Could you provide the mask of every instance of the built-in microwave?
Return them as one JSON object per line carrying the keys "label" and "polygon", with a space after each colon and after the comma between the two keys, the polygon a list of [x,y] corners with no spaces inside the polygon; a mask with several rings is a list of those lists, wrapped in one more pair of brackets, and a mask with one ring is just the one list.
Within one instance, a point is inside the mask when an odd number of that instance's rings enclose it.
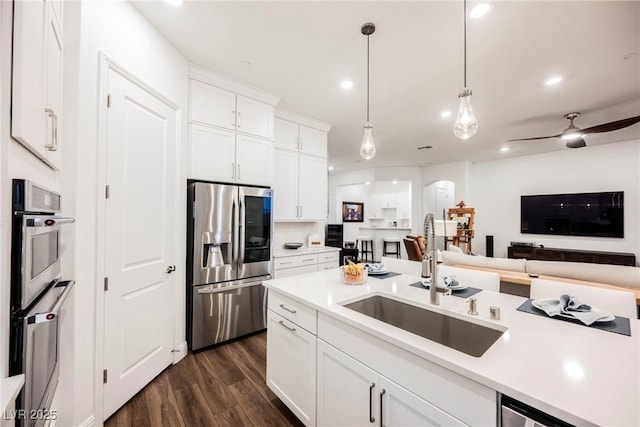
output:
{"label": "built-in microwave", "polygon": [[61,225],[75,222],[73,218],[59,216],[61,205],[60,195],[26,180],[14,180],[13,191],[13,205],[14,211],[12,228],[12,288],[11,297],[12,311],[23,310],[27,309],[42,292],[55,280],[59,277],[61,269],[60,261],[61,233]]}

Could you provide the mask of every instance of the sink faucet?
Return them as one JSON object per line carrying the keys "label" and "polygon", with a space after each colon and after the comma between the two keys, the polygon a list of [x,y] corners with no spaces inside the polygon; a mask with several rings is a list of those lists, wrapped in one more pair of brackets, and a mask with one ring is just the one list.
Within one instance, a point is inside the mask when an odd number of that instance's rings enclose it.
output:
{"label": "sink faucet", "polygon": [[434,213],[429,213],[425,216],[424,223],[424,233],[425,249],[422,260],[422,272],[421,276],[424,278],[431,278],[430,291],[430,303],[434,305],[439,305],[439,293],[449,294],[449,289],[442,289],[437,287],[437,264],[435,242],[435,232]]}

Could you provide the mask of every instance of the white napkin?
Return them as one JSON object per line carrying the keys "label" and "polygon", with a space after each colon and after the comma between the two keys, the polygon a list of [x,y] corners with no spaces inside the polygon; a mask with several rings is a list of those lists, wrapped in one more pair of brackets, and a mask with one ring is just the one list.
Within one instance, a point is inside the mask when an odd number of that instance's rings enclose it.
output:
{"label": "white napkin", "polygon": [[558,299],[537,300],[537,304],[538,308],[542,309],[548,316],[553,317],[561,314],[573,317],[579,320],[587,326],[591,324],[603,316],[598,312],[592,311],[590,306],[581,302],[577,297],[564,294]]}

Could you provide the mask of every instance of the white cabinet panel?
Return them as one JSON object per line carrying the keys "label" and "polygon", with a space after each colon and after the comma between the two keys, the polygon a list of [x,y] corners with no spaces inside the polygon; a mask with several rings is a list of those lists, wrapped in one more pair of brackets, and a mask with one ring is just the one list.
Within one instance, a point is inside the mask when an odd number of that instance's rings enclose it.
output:
{"label": "white cabinet panel", "polygon": [[287,320],[270,310],[268,314],[267,341],[267,365],[266,370],[267,384],[271,389],[304,424],[308,426],[315,425],[316,415],[316,383],[315,379],[316,371],[315,359],[316,351],[316,337],[294,323]]}
{"label": "white cabinet panel", "polygon": [[60,153],[55,152],[61,148],[58,130],[63,122],[61,113],[63,40],[60,21],[51,1],[29,1],[19,0],[14,2],[12,115],[11,135],[37,156],[55,168],[59,167]]}
{"label": "white cabinet panel", "polygon": [[275,121],[274,143],[276,148],[280,148],[295,151],[297,151],[299,146],[298,133],[299,125],[295,123],[282,119],[276,118]]}
{"label": "white cabinet panel", "polygon": [[326,220],[328,211],[327,200],[327,186],[328,176],[326,159],[300,154],[299,157],[299,178],[298,176],[299,188],[298,193],[300,209],[299,218],[304,220],[315,221]]}
{"label": "white cabinet panel", "polygon": [[257,185],[263,185],[267,186],[271,184],[270,173],[270,169],[272,154],[272,142],[238,134],[236,137],[236,182]]}
{"label": "white cabinet panel", "polygon": [[268,308],[275,313],[307,330],[315,335],[317,327],[316,326],[317,319],[316,310],[304,304],[289,298],[276,292],[270,292],[268,299]]}
{"label": "white cabinet panel", "polygon": [[300,152],[303,153],[326,158],[327,156],[327,133],[315,129],[300,125],[299,129],[300,145]]}
{"label": "white cabinet panel", "polygon": [[329,261],[331,262],[318,263],[318,271],[330,270],[331,269],[337,268],[340,266],[339,265],[338,261]]}
{"label": "white cabinet panel", "polygon": [[297,221],[299,211],[298,198],[298,153],[285,150],[275,149],[274,156],[273,189],[274,189],[273,202],[273,212],[275,220],[290,221]]}
{"label": "white cabinet panel", "polygon": [[382,425],[387,426],[465,426],[465,424],[421,398],[401,387],[397,384],[380,375],[379,383],[382,408],[380,412],[382,419]]}
{"label": "white cabinet panel", "polygon": [[240,132],[251,134],[273,140],[274,116],[273,107],[267,104],[248,98],[239,95],[237,96],[236,121],[236,130]]}
{"label": "white cabinet panel", "polygon": [[317,340],[317,413],[318,425],[325,426],[357,426],[378,425],[376,421],[378,417],[378,400],[376,392],[377,373],[321,340]]}
{"label": "white cabinet panel", "polygon": [[282,269],[274,271],[274,278],[278,278],[289,277],[309,273],[313,273],[317,271],[317,264],[313,264],[315,265],[310,265],[298,267]]}
{"label": "white cabinet panel", "polygon": [[397,206],[397,197],[396,193],[382,193],[381,196],[381,207],[384,208],[396,208]]}
{"label": "white cabinet panel", "polygon": [[190,118],[192,122],[200,123],[232,130],[235,130],[236,94],[195,80],[191,80]]}
{"label": "white cabinet panel", "polygon": [[190,178],[215,181],[231,182],[235,180],[236,169],[235,162],[235,134],[232,132],[200,125],[191,124],[190,129],[190,161],[189,176]]}

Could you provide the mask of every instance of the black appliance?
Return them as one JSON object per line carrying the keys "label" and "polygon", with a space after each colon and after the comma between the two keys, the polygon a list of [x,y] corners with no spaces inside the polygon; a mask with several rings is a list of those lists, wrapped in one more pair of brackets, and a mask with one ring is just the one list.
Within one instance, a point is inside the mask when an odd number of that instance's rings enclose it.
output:
{"label": "black appliance", "polygon": [[325,246],[343,248],[343,224],[327,224],[327,229],[326,233]]}
{"label": "black appliance", "polygon": [[567,235],[582,236],[624,238],[624,191],[611,192],[540,195],[521,195],[521,233],[532,234]]}
{"label": "black appliance", "polygon": [[13,198],[11,272],[11,319],[9,375],[25,374],[25,384],[16,401],[15,421],[17,426],[43,426],[51,417],[50,406],[59,378],[59,343],[58,316],[75,283],[73,280],[61,280],[61,225],[73,223],[74,219],[57,215],[61,209],[61,196],[27,180],[13,180],[12,191]]}

